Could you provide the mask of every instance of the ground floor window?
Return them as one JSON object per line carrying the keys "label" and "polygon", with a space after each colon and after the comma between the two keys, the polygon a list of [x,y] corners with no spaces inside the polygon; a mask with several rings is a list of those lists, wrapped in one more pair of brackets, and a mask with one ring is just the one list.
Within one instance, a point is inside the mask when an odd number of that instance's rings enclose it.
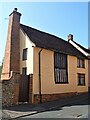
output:
{"label": "ground floor window", "polygon": [[23,67],[25,68],[22,68],[22,73],[23,75],[27,75],[27,67]]}
{"label": "ground floor window", "polygon": [[84,86],[85,84],[85,74],[78,73],[78,85],[80,85]]}

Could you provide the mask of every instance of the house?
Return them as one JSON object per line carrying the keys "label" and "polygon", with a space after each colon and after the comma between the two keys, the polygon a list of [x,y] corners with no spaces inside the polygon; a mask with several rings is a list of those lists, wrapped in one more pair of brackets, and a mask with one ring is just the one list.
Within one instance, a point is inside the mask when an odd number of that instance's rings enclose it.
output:
{"label": "house", "polygon": [[90,47],[89,45],[88,49],[85,48],[79,44],[74,41],[70,40],[69,39],[69,43],[71,43],[75,48],[81,52],[87,57],[88,57],[88,87],[89,89],[88,89],[90,93]]}
{"label": "house", "polygon": [[[88,78],[88,71],[89,65],[88,63],[89,59],[88,55],[90,55],[90,50],[87,49],[76,43],[73,39],[73,35],[70,34],[68,37],[68,42],[63,39],[47,33],[41,31],[28,26],[24,25],[20,23],[20,18],[21,14],[18,12],[16,7],[13,12],[8,16],[10,16],[8,30],[7,42],[6,44],[4,60],[2,72],[1,79],[7,81],[11,79],[12,73],[13,72],[19,75],[23,76],[24,77],[20,77],[20,82],[16,83],[19,84],[18,88],[18,92],[15,91],[15,95],[16,93],[20,93],[17,96],[17,101],[20,102],[25,102],[32,101],[30,102],[35,103],[53,100],[63,97],[72,96],[78,94],[76,93],[81,93],[88,92],[88,80],[90,76]],[[30,74],[32,77],[32,81],[31,79],[28,83],[28,75],[30,78]]]}

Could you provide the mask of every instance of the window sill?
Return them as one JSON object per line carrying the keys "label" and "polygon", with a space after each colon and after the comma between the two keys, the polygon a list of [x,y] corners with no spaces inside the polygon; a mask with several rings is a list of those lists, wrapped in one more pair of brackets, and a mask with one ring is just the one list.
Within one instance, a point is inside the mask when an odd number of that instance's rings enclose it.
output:
{"label": "window sill", "polygon": [[86,85],[79,84],[76,86],[84,86]]}
{"label": "window sill", "polygon": [[81,68],[85,69],[85,67],[78,67],[77,65],[77,68]]}
{"label": "window sill", "polygon": [[21,61],[26,61],[28,59],[24,59]]}
{"label": "window sill", "polygon": [[69,82],[55,82],[55,84],[69,84]]}

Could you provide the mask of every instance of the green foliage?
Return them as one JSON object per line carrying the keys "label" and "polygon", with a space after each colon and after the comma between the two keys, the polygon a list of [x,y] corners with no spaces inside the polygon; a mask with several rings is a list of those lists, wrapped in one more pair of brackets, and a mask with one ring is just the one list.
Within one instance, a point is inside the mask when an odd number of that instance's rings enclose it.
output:
{"label": "green foliage", "polygon": [[0,78],[1,78],[2,66],[1,64],[0,69]]}

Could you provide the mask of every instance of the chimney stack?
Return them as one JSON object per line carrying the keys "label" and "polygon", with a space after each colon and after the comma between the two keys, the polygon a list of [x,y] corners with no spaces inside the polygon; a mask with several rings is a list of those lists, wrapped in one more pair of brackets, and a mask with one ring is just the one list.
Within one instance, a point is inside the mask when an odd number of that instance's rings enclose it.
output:
{"label": "chimney stack", "polygon": [[19,37],[20,23],[20,17],[21,15],[18,11],[17,13],[17,8],[14,8],[13,12],[9,15],[9,20],[8,29],[7,38],[5,50],[4,60],[3,65],[1,77],[1,80],[6,79],[8,79],[10,76],[11,71],[15,72],[19,72],[20,70],[20,41]]}
{"label": "chimney stack", "polygon": [[71,40],[73,41],[73,36],[74,35],[70,34],[68,36],[68,41]]}

